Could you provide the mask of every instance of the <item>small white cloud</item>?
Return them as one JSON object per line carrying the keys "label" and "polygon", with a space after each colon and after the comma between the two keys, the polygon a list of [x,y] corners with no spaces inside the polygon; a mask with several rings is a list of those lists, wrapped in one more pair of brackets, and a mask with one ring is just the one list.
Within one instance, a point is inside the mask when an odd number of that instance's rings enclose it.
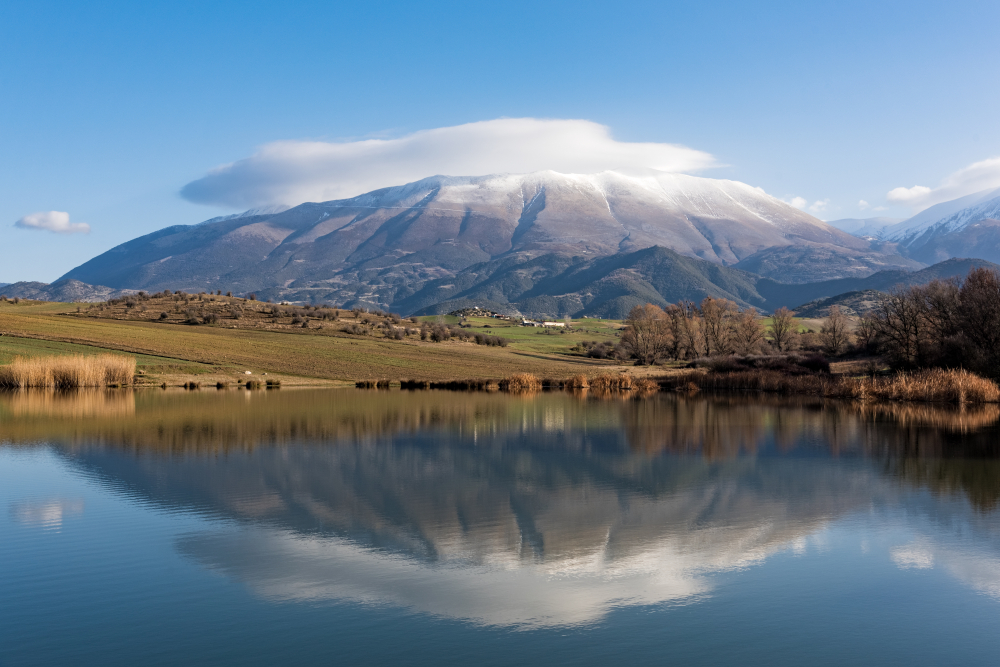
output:
{"label": "small white cloud", "polygon": [[383,187],[399,185],[436,175],[470,176],[552,170],[564,173],[593,173],[608,170],[655,170],[679,173],[697,171],[717,165],[711,154],[675,144],[615,141],[607,127],[587,120],[548,120],[522,118],[500,119],[421,131],[396,139],[372,139],[339,143],[327,142],[283,141],[267,144],[250,157],[218,167],[182,188],[181,197],[196,203],[242,208],[276,204],[293,205],[308,201],[322,201],[355,196]]}
{"label": "small white cloud", "polygon": [[16,222],[15,226],[21,228],[43,230],[63,234],[90,233],[90,226],[86,223],[71,223],[68,212],[52,211],[44,211],[30,214],[23,217]]}
{"label": "small white cloud", "polygon": [[899,187],[892,190],[886,195],[890,202],[912,206],[916,212],[933,205],[978,192],[1000,187],[1000,157],[995,157],[974,163],[947,176],[938,187],[915,186],[910,188]]}
{"label": "small white cloud", "polygon": [[786,195],[787,196],[781,200],[792,206],[801,210],[805,210],[809,202],[804,197]]}
{"label": "small white cloud", "polygon": [[824,212],[829,208],[830,204],[830,199],[825,199],[823,200],[816,200],[813,204],[809,206],[809,210],[813,212],[818,214]]}
{"label": "small white cloud", "polygon": [[929,196],[932,191],[931,188],[924,186],[914,186],[910,188],[900,187],[895,188],[887,193],[887,199],[892,202],[910,205],[916,204]]}
{"label": "small white cloud", "polygon": [[868,209],[871,205],[866,201],[862,199],[863,200],[859,200],[858,205],[859,209],[863,211]]}

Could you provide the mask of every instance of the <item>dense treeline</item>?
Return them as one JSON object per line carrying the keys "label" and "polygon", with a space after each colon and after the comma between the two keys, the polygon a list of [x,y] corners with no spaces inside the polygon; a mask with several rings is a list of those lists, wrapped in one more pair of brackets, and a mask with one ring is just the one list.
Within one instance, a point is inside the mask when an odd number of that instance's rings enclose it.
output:
{"label": "dense treeline", "polygon": [[988,377],[1000,377],[1000,274],[990,269],[978,268],[972,270],[964,280],[935,280],[925,285],[897,288],[880,298],[874,310],[863,318],[854,333],[859,347],[883,356],[897,368],[924,368],[928,367],[965,368]]}

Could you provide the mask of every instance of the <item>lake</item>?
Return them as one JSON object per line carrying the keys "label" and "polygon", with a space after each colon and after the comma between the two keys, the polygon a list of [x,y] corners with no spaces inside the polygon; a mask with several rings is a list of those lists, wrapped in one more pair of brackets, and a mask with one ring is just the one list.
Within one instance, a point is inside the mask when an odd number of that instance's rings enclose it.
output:
{"label": "lake", "polygon": [[547,392],[523,397],[479,392],[288,390],[30,392],[0,393],[0,665],[387,664],[411,665],[622,664],[993,665],[1000,659],[1000,407],[961,410],[923,406],[865,406],[835,402],[662,394],[641,398]]}

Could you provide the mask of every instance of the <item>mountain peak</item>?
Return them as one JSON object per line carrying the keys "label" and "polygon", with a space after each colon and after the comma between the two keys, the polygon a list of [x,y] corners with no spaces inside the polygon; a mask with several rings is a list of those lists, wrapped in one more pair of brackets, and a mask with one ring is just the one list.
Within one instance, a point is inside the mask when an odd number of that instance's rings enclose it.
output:
{"label": "mountain peak", "polygon": [[[794,248],[795,276],[804,280],[819,269],[821,275],[861,275],[886,266],[886,259],[870,251],[868,242],[851,236],[744,183],[661,172],[573,174],[542,172],[472,176],[438,175],[340,200],[304,204],[285,210],[252,210],[238,216],[223,216],[192,227],[172,227],[125,244],[65,274],[88,283],[144,289],[222,289],[296,300],[364,303],[385,308],[408,297],[429,281],[455,276],[469,266],[515,255],[534,257],[548,254],[586,258],[604,257],[660,246],[683,255],[727,267],[776,249]],[[768,271],[772,261],[757,262]]]}

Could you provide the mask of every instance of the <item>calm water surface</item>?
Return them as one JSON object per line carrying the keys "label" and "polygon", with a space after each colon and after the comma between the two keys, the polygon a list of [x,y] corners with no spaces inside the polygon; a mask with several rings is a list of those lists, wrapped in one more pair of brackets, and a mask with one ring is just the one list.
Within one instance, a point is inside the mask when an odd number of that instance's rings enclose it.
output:
{"label": "calm water surface", "polygon": [[311,664],[749,664],[994,665],[1000,662],[1000,469],[997,407],[961,412],[923,407],[867,408],[838,404],[662,395],[640,400],[561,394],[520,397],[436,392],[286,391],[30,393],[0,395],[0,665]]}

